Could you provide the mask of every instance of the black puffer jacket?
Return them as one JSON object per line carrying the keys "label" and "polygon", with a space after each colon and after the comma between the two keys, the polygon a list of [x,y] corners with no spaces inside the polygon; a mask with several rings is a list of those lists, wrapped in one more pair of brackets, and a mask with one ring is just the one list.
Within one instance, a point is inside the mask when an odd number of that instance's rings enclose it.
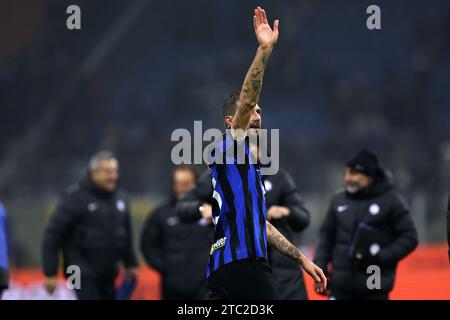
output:
{"label": "black puffer jacket", "polygon": [[[398,194],[394,192],[393,179],[386,171],[379,169],[373,185],[367,189],[353,195],[343,191],[338,193],[332,198],[329,209],[320,231],[320,240],[314,261],[325,270],[328,263],[332,263],[331,283],[330,287],[332,292],[335,291],[351,295],[366,295],[390,292],[393,288],[397,263],[416,248],[418,241],[417,232],[405,202]],[[366,283],[370,274],[364,273],[366,269],[359,266],[366,261],[356,262],[355,258],[348,255],[355,233],[356,228],[360,221],[382,230],[388,234],[394,239],[391,243],[380,250],[378,255],[373,257],[371,262],[367,261],[367,265],[374,264],[379,265],[381,270],[381,290],[369,290]]]}
{"label": "black puffer jacket", "polygon": [[122,192],[115,192],[111,193],[100,190],[89,178],[75,185],[69,188],[62,198],[55,212],[51,217],[45,231],[43,245],[43,268],[45,276],[54,276],[57,272],[59,253],[62,249],[64,261],[64,271],[70,265],[76,265],[80,267],[83,276],[102,278],[111,278],[117,275],[120,261],[127,267],[138,266],[133,250],[130,217],[126,198]]}
{"label": "black puffer jacket", "polygon": [[141,250],[147,264],[161,273],[163,299],[207,299],[206,278],[206,269],[210,245],[213,239],[214,233],[213,225],[202,220],[191,223],[182,223],[178,217],[175,210],[176,198],[173,196],[165,201],[150,214],[145,224],[141,238]]}
{"label": "black puffer jacket", "polygon": [[448,198],[447,219],[447,233],[448,245],[449,249],[448,251],[449,263],[450,261],[450,195]]}
{"label": "black puffer jacket", "polygon": [[[296,187],[292,179],[286,171],[281,170],[275,175],[263,178],[266,190],[266,205],[268,209],[273,205],[285,206],[290,208],[291,212],[291,216],[280,219],[270,221],[288,240],[292,241],[295,232],[299,232],[305,229],[309,225],[310,219],[309,212],[305,207]],[[269,246],[269,258],[271,265],[276,288],[280,299],[306,299],[307,297],[300,266],[275,250],[271,250]],[[204,203],[211,203],[213,191],[209,172],[205,170],[199,178],[195,187],[182,198],[177,204],[177,212],[181,220],[185,222],[197,221],[201,216],[198,208]]]}

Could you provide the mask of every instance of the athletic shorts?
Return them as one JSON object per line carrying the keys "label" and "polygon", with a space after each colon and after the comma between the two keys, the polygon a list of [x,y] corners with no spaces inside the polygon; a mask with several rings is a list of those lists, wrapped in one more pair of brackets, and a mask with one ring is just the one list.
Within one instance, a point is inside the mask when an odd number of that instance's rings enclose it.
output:
{"label": "athletic shorts", "polygon": [[274,284],[270,265],[266,260],[250,258],[248,259],[240,260],[229,263],[222,266],[211,275],[208,280],[209,298],[213,300],[245,299],[274,300],[278,300]]}

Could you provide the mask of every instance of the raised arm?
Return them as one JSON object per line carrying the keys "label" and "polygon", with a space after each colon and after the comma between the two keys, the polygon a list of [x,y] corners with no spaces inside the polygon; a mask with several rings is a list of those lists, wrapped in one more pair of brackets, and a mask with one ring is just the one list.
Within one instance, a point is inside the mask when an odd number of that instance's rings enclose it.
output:
{"label": "raised arm", "polygon": [[269,57],[277,41],[279,32],[278,33],[279,20],[274,20],[273,31],[268,22],[265,11],[259,7],[257,7],[253,18],[255,34],[259,44],[255,57],[247,73],[240,93],[240,97],[238,101],[238,107],[232,123],[232,129],[241,129],[245,131],[248,129],[250,117],[254,108],[258,102],[261,90],[264,72]]}
{"label": "raised arm", "polygon": [[327,280],[322,270],[317,266],[301,252],[280,233],[270,222],[266,221],[266,225],[267,239],[269,244],[274,248],[283,254],[289,257],[296,262],[298,262],[307,274],[308,273],[315,281],[315,290],[319,293],[325,293],[327,285]]}

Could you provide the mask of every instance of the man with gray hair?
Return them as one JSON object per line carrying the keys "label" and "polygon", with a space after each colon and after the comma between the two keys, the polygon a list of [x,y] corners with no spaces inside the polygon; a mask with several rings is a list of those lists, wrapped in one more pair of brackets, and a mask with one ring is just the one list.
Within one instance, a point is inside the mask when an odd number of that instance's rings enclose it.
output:
{"label": "man with gray hair", "polygon": [[71,270],[80,270],[80,284],[74,288],[79,299],[115,299],[114,281],[118,273],[120,261],[125,265],[127,276],[135,276],[137,263],[132,243],[131,220],[127,201],[122,191],[117,188],[119,174],[118,161],[110,151],[99,151],[90,158],[87,177],[66,191],[46,227],[43,244],[43,269],[45,276],[44,285],[47,291],[51,293],[56,289],[59,254],[61,250],[64,261],[64,274],[67,278],[72,275]]}

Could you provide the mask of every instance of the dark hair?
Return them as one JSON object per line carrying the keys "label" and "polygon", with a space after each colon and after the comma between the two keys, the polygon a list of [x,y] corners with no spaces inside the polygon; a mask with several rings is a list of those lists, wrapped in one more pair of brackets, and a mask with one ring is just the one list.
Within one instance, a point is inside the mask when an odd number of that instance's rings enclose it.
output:
{"label": "dark hair", "polygon": [[224,99],[223,108],[223,117],[230,116],[234,116],[236,112],[237,108],[237,102],[239,99],[240,95],[240,91],[234,91]]}
{"label": "dark hair", "polygon": [[194,177],[194,179],[196,182],[199,175],[199,173],[197,169],[194,165],[184,164],[183,164],[175,166],[172,170],[172,178],[173,180],[176,171],[188,171],[192,173]]}

